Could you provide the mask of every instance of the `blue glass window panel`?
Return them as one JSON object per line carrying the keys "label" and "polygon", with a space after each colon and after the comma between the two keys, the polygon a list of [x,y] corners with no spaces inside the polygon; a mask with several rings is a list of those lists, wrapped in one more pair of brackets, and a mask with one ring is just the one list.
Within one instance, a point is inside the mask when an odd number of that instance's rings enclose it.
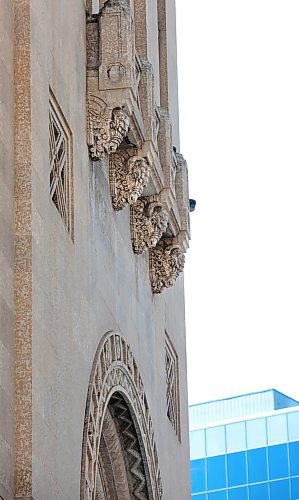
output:
{"label": "blue glass window panel", "polygon": [[208,500],[227,500],[227,492],[225,491],[219,491],[217,492],[213,492],[208,494]]}
{"label": "blue glass window panel", "polygon": [[246,450],[246,433],[245,422],[239,422],[232,424],[226,425],[226,435],[227,449],[227,453],[231,453]]}
{"label": "blue glass window panel", "polygon": [[299,478],[294,478],[292,479],[291,480],[291,499],[294,500],[298,500],[299,498]]}
{"label": "blue glass window panel", "polygon": [[281,481],[276,481],[270,482],[270,499],[273,500],[290,500],[290,489],[289,480],[285,480]]}
{"label": "blue glass window panel", "polygon": [[265,481],[268,479],[267,456],[266,448],[257,448],[259,449],[248,450],[247,454],[248,466],[248,477],[249,483],[253,483]]}
{"label": "blue glass window panel", "polygon": [[263,484],[251,485],[249,487],[249,499],[252,500],[269,500],[268,485],[268,483],[261,483]]}
{"label": "blue glass window panel", "polygon": [[195,460],[191,461],[191,489],[192,493],[195,493],[202,492],[206,491],[206,472],[205,459],[198,459],[200,460]]}
{"label": "blue glass window panel", "polygon": [[299,411],[295,412],[292,412],[287,415],[288,423],[289,440],[292,441],[299,440]]}
{"label": "blue glass window panel", "polygon": [[299,475],[299,442],[292,442],[288,444],[290,445],[289,446],[290,464],[291,476]]}
{"label": "blue glass window panel", "polygon": [[226,473],[225,456],[221,456],[211,457],[207,458],[208,485],[208,490],[214,490],[224,488],[226,487]]}
{"label": "blue glass window panel", "polygon": [[282,443],[286,443],[288,440],[287,429],[287,425],[286,414],[274,415],[276,416],[267,417],[267,424],[268,446]]}
{"label": "blue glass window panel", "polygon": [[269,471],[269,475],[270,479],[278,479],[290,476],[289,475],[288,459],[287,444],[279,445],[269,447],[268,449]]}
{"label": "blue glass window panel", "polygon": [[190,460],[195,460],[200,458],[204,458],[206,456],[205,441],[205,431],[201,429],[202,430],[198,430],[190,432]]}
{"label": "blue glass window panel", "polygon": [[250,420],[246,422],[247,436],[247,448],[250,449],[259,448],[263,447],[267,445],[266,418],[260,418],[258,419]]}
{"label": "blue glass window panel", "polygon": [[228,482],[228,486],[237,486],[247,484],[247,477],[246,456],[246,452],[238,452],[240,453],[227,454],[227,464]]}
{"label": "blue glass window panel", "polygon": [[248,500],[248,492],[247,487],[242,487],[240,488],[236,488],[228,490],[228,500]]}
{"label": "blue glass window panel", "polygon": [[207,498],[208,498],[206,494],[205,493],[203,494],[192,494],[191,496],[192,500],[207,500]]}
{"label": "blue glass window panel", "polygon": [[216,426],[218,427],[213,427],[206,429],[206,440],[207,452],[207,456],[212,456],[221,455],[226,453],[225,440],[225,426]]}

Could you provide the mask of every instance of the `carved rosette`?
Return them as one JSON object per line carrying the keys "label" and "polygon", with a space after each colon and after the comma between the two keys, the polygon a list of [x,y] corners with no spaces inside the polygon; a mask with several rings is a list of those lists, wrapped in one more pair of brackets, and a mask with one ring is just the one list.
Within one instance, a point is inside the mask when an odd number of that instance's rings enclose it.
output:
{"label": "carved rosette", "polygon": [[131,215],[130,219],[131,223],[131,236],[133,249],[136,254],[140,253],[147,248],[151,248],[155,247],[165,231],[167,226],[169,216],[168,213],[161,202],[158,196],[153,196],[149,197],[140,197],[137,202],[131,206]]}
{"label": "carved rosette", "polygon": [[[100,468],[100,444],[103,433],[103,427],[109,413],[108,407],[113,410],[112,414],[120,425],[125,424],[126,440],[123,452],[127,453],[131,464],[129,472],[133,474],[132,481],[134,480],[135,488],[131,498],[140,498],[156,500],[160,500],[162,496],[162,486],[152,422],[141,376],[135,359],[129,345],[117,332],[109,332],[102,340],[98,348],[94,361],[89,386],[86,409],[83,440],[80,500],[97,500],[97,472]],[[148,493],[142,496],[143,490]],[[136,447],[136,439],[140,444]],[[126,400],[126,405],[122,404]]]}
{"label": "carved rosette", "polygon": [[124,150],[110,156],[110,167],[109,171],[110,183],[110,189],[113,207],[116,210],[122,210],[127,204],[131,205],[136,203],[150,179],[150,166],[147,159],[136,154],[136,150],[133,150],[133,153],[126,150]]}
{"label": "carved rosette", "polygon": [[87,141],[89,148],[91,158],[95,161],[102,159],[103,153],[111,154],[116,152],[121,143],[126,136],[129,130],[129,117],[125,111],[121,108],[110,109],[102,99],[92,94],[89,93],[87,105],[88,116],[87,123],[87,132],[88,134]]}
{"label": "carved rosette", "polygon": [[150,250],[150,280],[153,293],[159,294],[166,288],[173,286],[180,273],[182,272],[184,267],[185,257],[179,245],[170,243],[162,239],[157,245],[156,247]]}

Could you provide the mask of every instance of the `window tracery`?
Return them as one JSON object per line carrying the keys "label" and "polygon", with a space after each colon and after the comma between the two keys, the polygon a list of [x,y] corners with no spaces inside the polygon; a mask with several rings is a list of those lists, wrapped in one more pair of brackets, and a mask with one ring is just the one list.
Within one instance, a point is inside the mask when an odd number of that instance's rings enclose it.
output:
{"label": "window tracery", "polygon": [[73,240],[73,190],[72,167],[72,143],[70,130],[60,110],[53,97],[51,95],[49,103],[49,152],[50,174],[50,196],[66,227],[66,228]]}
{"label": "window tracery", "polygon": [[167,416],[171,423],[180,440],[180,430],[179,407],[179,391],[178,368],[178,358],[173,346],[172,345],[166,333],[165,350],[165,356],[166,378],[166,398]]}

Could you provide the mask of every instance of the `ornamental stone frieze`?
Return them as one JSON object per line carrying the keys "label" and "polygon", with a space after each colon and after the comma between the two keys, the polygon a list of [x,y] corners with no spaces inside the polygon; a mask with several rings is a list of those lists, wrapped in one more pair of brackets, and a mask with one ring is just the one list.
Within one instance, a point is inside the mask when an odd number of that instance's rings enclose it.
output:
{"label": "ornamental stone frieze", "polygon": [[[133,251],[138,255],[149,248],[150,254],[150,279],[154,293],[159,293],[165,288],[172,286],[183,267],[185,253],[189,245],[190,233],[188,179],[188,171],[186,162],[181,154],[177,153],[173,140],[169,109],[156,106],[160,97],[155,90],[153,65],[147,59],[147,51],[142,50],[136,41],[135,34],[139,35],[140,26],[134,16],[131,0],[107,0],[99,2],[99,12],[93,12],[90,1],[87,13],[87,139],[90,155],[93,160],[100,160],[107,154],[109,161],[110,192],[113,208],[118,211],[130,205],[130,226]],[[160,196],[163,192],[163,204]]]}
{"label": "ornamental stone frieze", "polygon": [[161,500],[163,493],[157,450],[151,417],[143,383],[137,362],[129,345],[118,332],[108,332],[103,338],[97,350],[92,369],[88,391],[84,424],[81,473],[81,485],[80,500],[95,500],[102,498]]}
{"label": "ornamental stone frieze", "polygon": [[88,121],[87,126],[88,138],[87,142],[89,147],[90,155],[93,160],[101,160],[104,152],[108,154],[114,153],[116,151],[127,134],[129,129],[129,118],[126,112],[120,108],[110,109],[102,99],[93,94],[89,94],[87,103],[88,107]]}
{"label": "ornamental stone frieze", "polygon": [[172,287],[180,274],[183,270],[184,267],[185,257],[181,249],[180,245],[162,238],[155,248],[150,249],[150,258],[149,262],[150,270],[150,280],[153,293],[158,294],[162,292],[166,288]]}
{"label": "ornamental stone frieze", "polygon": [[110,156],[109,168],[110,190],[113,208],[118,211],[122,209],[127,205],[131,205],[137,202],[138,198],[141,196],[144,189],[148,184],[150,176],[150,166],[146,157],[139,155],[137,150],[122,150]]}
{"label": "ornamental stone frieze", "polygon": [[151,196],[147,197],[142,197],[138,199],[138,201],[131,206],[131,215],[130,219],[131,223],[131,236],[133,249],[135,253],[140,253],[147,248],[152,248],[156,246],[162,235],[166,230],[169,216],[167,211],[158,196]]}

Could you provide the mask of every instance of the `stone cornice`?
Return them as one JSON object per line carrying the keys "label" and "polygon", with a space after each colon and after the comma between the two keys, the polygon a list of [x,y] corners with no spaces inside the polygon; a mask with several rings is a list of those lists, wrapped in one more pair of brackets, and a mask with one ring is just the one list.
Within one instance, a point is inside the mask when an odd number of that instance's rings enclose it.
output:
{"label": "stone cornice", "polygon": [[[190,235],[188,181],[188,173],[186,161],[173,147],[172,132],[169,110],[156,106],[153,67],[145,57],[139,57],[135,45],[135,30],[133,13],[129,1],[123,0],[110,0],[100,9],[99,14],[87,16],[87,140],[91,159],[99,161],[108,156],[109,166],[110,191],[113,208],[118,211],[130,205],[130,226],[133,251],[138,254],[149,248],[151,265],[150,276],[153,291],[158,294],[165,288],[171,286],[183,268],[183,254],[188,248]],[[166,236],[172,243],[171,248],[163,243]],[[159,261],[162,267],[158,271]]]}

